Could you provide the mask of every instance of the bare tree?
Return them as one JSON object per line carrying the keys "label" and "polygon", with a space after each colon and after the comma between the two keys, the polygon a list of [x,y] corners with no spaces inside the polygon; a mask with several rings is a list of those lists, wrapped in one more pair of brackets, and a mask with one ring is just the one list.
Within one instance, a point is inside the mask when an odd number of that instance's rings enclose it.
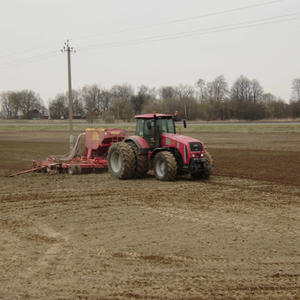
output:
{"label": "bare tree", "polygon": [[170,86],[164,86],[159,89],[159,95],[161,100],[171,99],[175,99],[176,97],[176,91],[174,87]]}
{"label": "bare tree", "polygon": [[265,118],[267,112],[266,107],[264,103],[264,94],[263,89],[259,82],[255,79],[251,80],[246,77],[241,75],[234,83],[231,89],[231,101],[232,117],[240,119],[250,119],[252,120]]}
{"label": "bare tree", "polygon": [[292,93],[290,101],[290,116],[293,118],[299,118],[300,116],[300,78],[297,78],[292,81]]}
{"label": "bare tree", "polygon": [[292,95],[291,100],[294,101],[300,101],[300,78],[297,78],[292,81]]}
{"label": "bare tree", "polygon": [[[176,97],[179,99],[180,103],[183,107],[184,117],[189,120],[191,119],[191,111],[192,105],[191,107],[192,101],[190,100],[195,98],[194,97],[195,91],[193,87],[189,85],[183,85],[181,84],[175,87],[175,89]],[[173,114],[175,112],[174,110]]]}
{"label": "bare tree", "polygon": [[93,85],[87,85],[82,88],[81,93],[80,91],[82,101],[86,112],[87,114],[90,113],[96,109],[100,111],[101,109],[100,105],[101,101],[101,91],[99,87],[95,84]]}
{"label": "bare tree", "polygon": [[231,98],[240,101],[251,101],[255,103],[260,101],[263,100],[263,96],[264,92],[262,87],[259,82],[255,79],[251,80],[246,77],[242,75],[235,81],[231,89]]}
{"label": "bare tree", "polygon": [[1,109],[3,117],[8,119],[12,119],[14,116],[14,111],[11,100],[11,96],[12,92],[8,91],[6,92],[2,92],[0,96],[1,105]]}
{"label": "bare tree", "polygon": [[208,90],[208,92],[210,100],[219,102],[224,101],[227,95],[228,91],[228,85],[223,75],[221,75],[217,77],[212,81],[207,84]]}
{"label": "bare tree", "polygon": [[266,93],[262,95],[262,101],[266,104],[271,103],[277,100],[276,96],[270,93]]}
{"label": "bare tree", "polygon": [[109,91],[105,90],[101,90],[100,101],[100,109],[103,113],[104,112],[108,111],[110,103],[111,99],[112,101],[113,96]]}
{"label": "bare tree", "polygon": [[43,106],[41,98],[36,94],[32,91],[28,90],[24,90],[22,91],[9,91],[1,93],[0,97],[2,113],[6,119],[7,118],[12,119],[17,118],[20,116],[23,118],[28,119],[32,118],[35,110],[39,111],[41,113],[45,112],[45,107]]}
{"label": "bare tree", "polygon": [[154,97],[155,99],[155,89],[150,89],[147,87],[143,85],[139,87],[137,95],[135,95],[131,96],[131,101],[133,109],[135,114],[139,114],[142,112],[143,108],[143,107],[148,101],[153,100]]}
{"label": "bare tree", "polygon": [[266,116],[264,117],[271,118],[287,118],[289,112],[288,108],[288,104],[286,103],[281,99],[270,93],[264,93],[262,97],[262,103],[264,104],[265,108]]}
{"label": "bare tree", "polygon": [[50,116],[53,120],[54,119],[68,118],[68,100],[66,95],[64,94],[57,94],[55,98],[54,99],[50,101],[49,108]]}
{"label": "bare tree", "polygon": [[121,98],[124,100],[130,100],[130,98],[134,93],[134,91],[131,85],[125,84],[121,85],[115,85],[111,88],[111,92],[114,97]]}
{"label": "bare tree", "polygon": [[195,84],[198,91],[199,97],[200,102],[203,102],[207,99],[208,95],[207,86],[205,80],[204,80],[200,78],[196,83],[197,84]]}
{"label": "bare tree", "polygon": [[33,91],[29,90],[22,90],[24,91],[17,92],[16,95],[19,99],[20,109],[22,113],[22,117],[26,119],[31,119],[35,110],[39,112],[41,115],[45,110],[45,109],[42,103],[40,96]]}
{"label": "bare tree", "polygon": [[116,85],[111,88],[110,92],[112,96],[111,104],[110,107],[112,111],[115,116],[115,118],[129,121],[132,117],[134,113],[131,101],[131,98],[134,94],[133,88],[129,85],[124,84],[126,85]]}
{"label": "bare tree", "polygon": [[202,110],[206,110],[206,115],[208,120],[219,119],[224,119],[225,117],[225,105],[224,103],[227,98],[228,94],[228,85],[226,80],[224,76],[222,75],[216,77],[213,81],[207,83],[205,87],[204,86],[206,95],[204,100],[202,102]]}
{"label": "bare tree", "polygon": [[251,80],[250,80],[246,77],[242,75],[234,82],[234,83],[231,89],[231,99],[233,99],[242,102],[246,101],[250,101],[252,97],[252,87]]}
{"label": "bare tree", "polygon": [[254,78],[251,82],[252,95],[252,100],[255,104],[256,103],[260,101],[263,100],[263,96],[264,92],[262,87],[259,82],[255,79]]}

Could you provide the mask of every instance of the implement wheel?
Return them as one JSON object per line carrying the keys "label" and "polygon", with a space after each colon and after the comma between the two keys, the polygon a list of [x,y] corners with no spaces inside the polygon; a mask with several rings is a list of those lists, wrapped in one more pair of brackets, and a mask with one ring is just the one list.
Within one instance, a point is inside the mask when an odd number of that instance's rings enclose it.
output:
{"label": "implement wheel", "polygon": [[148,159],[147,155],[143,154],[141,154],[137,146],[134,142],[130,141],[126,143],[133,149],[135,155],[136,163],[135,173],[134,176],[138,178],[146,177],[145,176],[148,171]]}
{"label": "implement wheel", "polygon": [[119,143],[115,143],[109,148],[108,157],[108,169],[110,174],[120,179],[129,179],[133,177],[134,175],[135,170],[136,166],[136,161],[134,152],[130,145],[124,142],[117,142]]}
{"label": "implement wheel", "polygon": [[82,171],[80,166],[78,165],[70,165],[67,170],[68,174],[70,175],[81,174]]}
{"label": "implement wheel", "polygon": [[177,172],[177,164],[176,160],[174,156],[171,152],[167,151],[161,151],[156,154],[154,158],[153,166],[154,172],[156,179],[163,181],[171,181],[175,180]]}

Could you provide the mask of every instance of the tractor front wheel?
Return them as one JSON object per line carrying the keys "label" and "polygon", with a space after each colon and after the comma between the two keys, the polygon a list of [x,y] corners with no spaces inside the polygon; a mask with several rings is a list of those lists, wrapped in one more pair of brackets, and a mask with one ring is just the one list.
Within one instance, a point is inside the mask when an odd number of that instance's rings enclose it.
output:
{"label": "tractor front wheel", "polygon": [[158,180],[165,181],[171,181],[175,180],[177,172],[177,164],[176,160],[174,156],[171,152],[167,151],[162,151],[158,153],[157,153],[154,158],[153,167],[155,176]]}
{"label": "tractor front wheel", "polygon": [[135,155],[133,149],[127,143],[121,142],[117,142],[119,143],[115,143],[109,148],[108,157],[108,169],[111,175],[112,175],[120,179],[128,179],[133,177],[135,171],[136,163]]}

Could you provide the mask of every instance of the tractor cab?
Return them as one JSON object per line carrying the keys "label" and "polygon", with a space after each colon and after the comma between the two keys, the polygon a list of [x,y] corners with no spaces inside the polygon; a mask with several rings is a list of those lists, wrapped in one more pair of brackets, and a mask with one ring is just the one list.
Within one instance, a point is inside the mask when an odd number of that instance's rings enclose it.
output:
{"label": "tractor cab", "polygon": [[145,114],[143,115],[138,115],[135,117],[137,121],[136,128],[136,136],[143,137],[149,144],[151,148],[159,145],[160,139],[161,134],[165,133],[169,133],[176,134],[176,129],[174,121],[174,116],[170,114]]}

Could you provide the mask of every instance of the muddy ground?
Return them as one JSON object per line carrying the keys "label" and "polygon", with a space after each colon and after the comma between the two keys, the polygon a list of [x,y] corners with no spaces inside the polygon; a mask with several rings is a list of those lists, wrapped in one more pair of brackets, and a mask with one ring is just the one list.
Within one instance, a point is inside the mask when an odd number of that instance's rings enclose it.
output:
{"label": "muddy ground", "polygon": [[66,132],[26,132],[0,132],[0,299],[300,299],[300,136],[296,134],[233,134],[219,133],[192,134],[206,143],[215,160],[213,175],[209,181],[193,181],[187,176],[172,182],[159,182],[149,175],[146,179],[121,181],[110,177],[107,173],[71,176],[65,175],[31,174],[10,178],[4,176],[14,171],[29,167],[32,158],[44,158],[49,154],[61,154],[68,151]]}

